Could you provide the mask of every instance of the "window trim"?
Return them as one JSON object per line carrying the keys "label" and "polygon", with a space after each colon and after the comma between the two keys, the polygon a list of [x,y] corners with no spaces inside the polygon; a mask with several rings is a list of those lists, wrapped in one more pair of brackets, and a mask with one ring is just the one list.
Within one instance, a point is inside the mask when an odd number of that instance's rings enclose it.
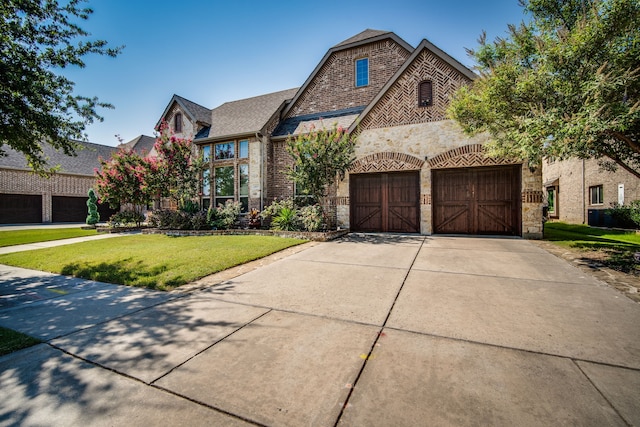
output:
{"label": "window trim", "polygon": [[[426,79],[421,81],[418,85],[418,107],[427,107],[433,105],[433,80]],[[422,91],[423,86],[427,87],[427,83],[429,88],[429,95],[428,100],[424,101]]]}
{"label": "window trim", "polygon": [[[590,186],[589,189],[589,201],[590,205],[594,206],[598,205],[603,205],[604,203],[604,191],[603,186],[601,183],[600,185]],[[595,203],[594,201],[595,198]]]}
{"label": "window trim", "polygon": [[[369,86],[369,57],[360,57],[362,58],[357,58],[354,63],[355,75],[355,79],[354,83],[356,88]],[[363,63],[365,63],[362,61],[366,61],[366,80],[364,83],[360,84],[358,83],[360,82],[358,70],[358,64]]]}
{"label": "window trim", "polygon": [[177,133],[182,133],[182,114],[181,112],[177,112],[174,116],[174,132]]}

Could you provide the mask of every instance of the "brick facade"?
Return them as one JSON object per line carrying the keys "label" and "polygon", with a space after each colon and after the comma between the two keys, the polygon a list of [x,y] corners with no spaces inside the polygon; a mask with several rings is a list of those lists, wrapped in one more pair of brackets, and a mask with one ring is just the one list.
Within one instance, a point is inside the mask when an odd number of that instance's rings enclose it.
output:
{"label": "brick facade", "polygon": [[96,185],[94,176],[88,176],[65,174],[55,174],[48,178],[45,178],[25,170],[0,169],[0,193],[5,194],[42,195],[42,221],[47,223],[52,221],[52,197],[57,196],[78,197],[82,197],[86,198],[88,190]]}
{"label": "brick facade", "polygon": [[[543,162],[543,187],[546,203],[547,189],[556,188],[556,211],[550,214],[550,218],[571,223],[582,224],[588,224],[589,210],[604,210],[619,202],[619,191],[625,204],[635,200],[640,200],[640,180],[633,175],[619,168],[615,173],[601,169],[598,165],[598,161],[594,159],[585,160],[579,159],[560,160]],[[590,199],[590,187],[602,186],[603,203],[593,204]]]}
{"label": "brick facade", "polygon": [[[335,52],[328,58],[284,118],[343,109],[353,107],[367,105],[377,95],[380,90],[409,57],[410,52],[391,39],[381,41]],[[369,58],[369,85],[361,87],[355,87],[355,60],[365,57]]]}

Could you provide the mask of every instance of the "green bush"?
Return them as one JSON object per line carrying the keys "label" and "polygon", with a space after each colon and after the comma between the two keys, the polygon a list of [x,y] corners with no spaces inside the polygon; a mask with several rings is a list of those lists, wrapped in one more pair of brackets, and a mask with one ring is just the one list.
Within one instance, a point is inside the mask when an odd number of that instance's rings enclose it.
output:
{"label": "green bush", "polygon": [[95,192],[93,188],[88,190],[88,199],[86,203],[88,210],[88,214],[86,220],[86,224],[91,225],[96,225],[99,221],[100,217],[97,206],[97,198]]}
{"label": "green bush", "polygon": [[321,230],[324,222],[323,218],[323,214],[322,207],[316,204],[312,205],[305,206],[299,209],[299,214],[302,225],[305,230],[311,232],[315,232]]}
{"label": "green bush", "polygon": [[273,217],[271,223],[272,229],[276,230],[285,231],[299,231],[301,227],[300,226],[300,221],[298,215],[298,210],[285,207],[279,210],[277,215]]}
{"label": "green bush", "polygon": [[237,224],[241,210],[241,206],[240,202],[228,200],[224,205],[220,205],[216,208],[210,207],[207,216],[208,222],[213,228],[220,229],[227,229],[231,228]]}
{"label": "green bush", "polygon": [[627,205],[618,205],[617,203],[613,204],[612,208],[607,209],[606,212],[610,215],[613,220],[613,226],[621,228],[640,228],[640,200],[636,200]]}
{"label": "green bush", "polygon": [[109,220],[109,226],[113,227],[130,226],[140,226],[145,219],[144,215],[138,212],[133,211],[129,210],[125,210],[117,213],[111,216]]}

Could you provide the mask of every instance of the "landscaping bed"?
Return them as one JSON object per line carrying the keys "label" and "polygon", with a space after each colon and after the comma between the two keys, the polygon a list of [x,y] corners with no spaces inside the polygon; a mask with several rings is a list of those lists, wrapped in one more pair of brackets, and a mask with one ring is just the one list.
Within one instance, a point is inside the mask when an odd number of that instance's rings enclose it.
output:
{"label": "landscaping bed", "polygon": [[267,230],[257,229],[238,229],[216,230],[168,230],[153,228],[146,228],[141,230],[143,234],[162,234],[170,236],[195,236],[218,235],[244,235],[271,236],[323,242],[333,240],[341,237],[349,233],[349,229],[338,230],[334,231],[320,232],[288,231]]}

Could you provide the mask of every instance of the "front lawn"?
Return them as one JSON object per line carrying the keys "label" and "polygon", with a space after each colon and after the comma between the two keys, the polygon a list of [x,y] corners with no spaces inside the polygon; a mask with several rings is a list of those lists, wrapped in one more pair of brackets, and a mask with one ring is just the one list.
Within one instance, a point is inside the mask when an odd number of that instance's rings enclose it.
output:
{"label": "front lawn", "polygon": [[0,327],[0,356],[40,343],[41,341],[21,333],[6,328]]}
{"label": "front lawn", "polygon": [[640,264],[634,258],[634,254],[640,251],[640,234],[636,233],[595,228],[583,225],[568,224],[560,222],[546,222],[544,229],[544,238],[558,245],[578,250],[584,254],[584,258],[599,262],[611,268],[631,274],[640,275]]}
{"label": "front lawn", "polygon": [[64,239],[76,237],[88,236],[97,234],[96,230],[84,230],[78,227],[79,228],[66,228],[44,229],[33,229],[6,231],[0,231],[0,247],[48,241]]}
{"label": "front lawn", "polygon": [[144,287],[162,290],[169,290],[222,270],[251,261],[292,246],[304,243],[304,240],[265,236],[208,236],[174,237],[162,235],[131,235],[44,249],[0,255],[0,263],[110,283]]}

